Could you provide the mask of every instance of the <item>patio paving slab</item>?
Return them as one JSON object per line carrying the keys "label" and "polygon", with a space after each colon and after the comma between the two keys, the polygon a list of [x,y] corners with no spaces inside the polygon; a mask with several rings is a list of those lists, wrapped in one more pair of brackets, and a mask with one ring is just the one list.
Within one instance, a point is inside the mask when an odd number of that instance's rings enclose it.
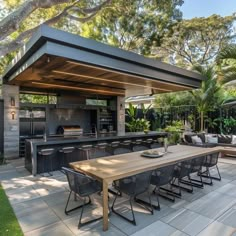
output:
{"label": "patio paving slab", "polygon": [[18,217],[18,220],[23,232],[28,232],[53,223],[61,221],[60,220],[59,218],[52,210],[48,209],[42,209],[44,210],[37,211],[32,212],[32,214],[28,214],[24,216],[20,217]]}
{"label": "patio paving slab", "polygon": [[32,200],[21,202],[22,203],[12,204],[12,206],[14,211],[17,217],[22,217],[27,215],[31,215],[35,213],[36,212],[43,210],[47,210],[48,209],[48,205],[40,198],[37,198]]}
{"label": "patio paving slab", "polygon": [[14,204],[26,201],[37,198],[40,196],[37,192],[38,191],[34,190],[30,185],[29,187],[19,188],[21,189],[16,189],[13,191],[9,193],[8,192],[6,193],[11,204]]}
{"label": "patio paving slab", "polygon": [[25,233],[25,236],[59,236],[74,236],[74,235],[63,223],[59,222],[53,224],[51,224],[47,226],[43,227],[40,228],[29,232],[30,233]]}
{"label": "patio paving slab", "polygon": [[167,223],[172,226],[183,232],[187,233],[189,235],[194,236],[198,234],[200,232],[212,222],[213,222],[213,220],[194,212],[184,209],[179,209],[179,210],[173,213],[172,213],[165,217],[161,219],[162,222]]}
{"label": "patio paving slab", "polygon": [[150,236],[164,236],[162,235],[169,236],[186,236],[188,235],[184,233],[165,223],[160,221],[157,221],[144,228],[133,234],[131,235],[134,236],[145,236],[143,235]]}
{"label": "patio paving slab", "polygon": [[[175,203],[160,197],[161,211],[155,211],[153,216],[137,204],[133,204],[137,223],[136,227],[114,214],[110,215],[110,226],[108,232],[103,232],[102,227],[102,220],[100,220],[85,226],[80,229],[77,226],[81,209],[71,212],[67,217],[64,213],[64,208],[69,194],[66,176],[59,171],[53,172],[53,177],[31,176],[23,167],[23,159],[11,161],[8,165],[0,166],[0,181],[8,196],[25,236],[33,235],[40,236],[80,235],[85,236],[112,235],[123,236],[132,235],[136,236],[143,235],[147,236],[151,235],[170,236],[187,236],[191,235],[204,236],[227,236],[232,235],[236,236],[235,232],[236,228],[236,165],[226,162],[219,163],[220,171],[223,177],[221,181],[213,181],[213,186],[204,185],[204,189],[194,188],[194,193],[192,194],[182,191],[182,199],[176,198]],[[92,217],[101,216],[102,212],[102,197],[95,193],[92,197],[93,204],[85,207],[84,215],[84,219]],[[129,205],[127,201],[127,196],[123,195],[123,197],[117,199],[117,209],[121,211],[126,215],[130,215]],[[72,195],[71,208],[81,203],[80,199],[73,201],[74,197]],[[111,205],[115,196],[110,194],[109,204]],[[156,203],[156,195],[152,194],[151,197],[154,204]],[[146,199],[146,195],[140,197]],[[212,173],[217,174],[214,169]]]}
{"label": "patio paving slab", "polygon": [[198,236],[236,236],[236,228],[235,228],[228,226],[225,225],[219,222],[216,221],[212,223],[201,232]]}
{"label": "patio paving slab", "polygon": [[217,219],[217,221],[222,223],[228,226],[232,226],[230,227],[236,228],[236,206],[235,204],[232,208],[227,211],[221,216]]}
{"label": "patio paving slab", "polygon": [[223,186],[215,190],[218,192],[231,196],[236,198],[236,186],[233,184],[230,183],[226,184]]}
{"label": "patio paving slab", "polygon": [[[124,233],[128,235],[130,235],[146,227],[154,222],[171,213],[175,211],[175,210],[167,206],[163,205],[161,206],[161,210],[159,211],[154,210],[154,214],[153,215],[145,209],[134,203],[133,208],[137,225],[135,226],[126,221],[118,216],[114,214],[111,214],[110,218],[110,222]],[[117,204],[115,208],[117,211],[121,213],[127,217],[131,218],[131,214],[132,214],[130,209],[129,202],[124,202],[121,204]]]}
{"label": "patio paving slab", "polygon": [[211,219],[215,219],[217,218],[231,207],[233,206],[236,201],[236,199],[233,197],[214,191],[197,200],[185,206],[185,208],[200,214],[207,217]]}
{"label": "patio paving slab", "polygon": [[109,231],[104,232],[103,229],[103,228],[100,224],[100,226],[94,228],[89,231],[85,232],[79,235],[86,236],[125,236],[127,235],[123,233],[117,228],[112,225],[110,226]]}

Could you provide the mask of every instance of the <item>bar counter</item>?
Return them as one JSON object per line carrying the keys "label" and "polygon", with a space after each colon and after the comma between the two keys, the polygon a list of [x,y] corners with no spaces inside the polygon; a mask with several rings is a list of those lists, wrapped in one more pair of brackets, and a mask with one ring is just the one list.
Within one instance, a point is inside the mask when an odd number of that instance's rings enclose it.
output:
{"label": "bar counter", "polygon": [[[112,134],[106,135],[99,135],[96,137],[95,135],[83,136],[61,137],[60,136],[56,137],[48,137],[45,142],[42,138],[38,139],[26,139],[25,162],[25,168],[31,172],[34,175],[38,174],[42,172],[42,168],[39,166],[42,166],[41,159],[38,154],[39,150],[44,149],[54,148],[55,150],[52,159],[52,170],[60,170],[60,155],[58,150],[63,147],[70,147],[72,146],[77,148],[81,145],[88,144],[95,144],[103,142],[123,141],[128,139],[133,140],[140,138],[144,139],[151,138],[156,139],[162,137],[166,137],[168,133],[162,132],[158,132],[152,131],[147,134],[142,133],[144,132],[131,133],[127,133],[124,135],[116,135]],[[77,161],[82,160],[80,156],[75,152],[72,160]]]}

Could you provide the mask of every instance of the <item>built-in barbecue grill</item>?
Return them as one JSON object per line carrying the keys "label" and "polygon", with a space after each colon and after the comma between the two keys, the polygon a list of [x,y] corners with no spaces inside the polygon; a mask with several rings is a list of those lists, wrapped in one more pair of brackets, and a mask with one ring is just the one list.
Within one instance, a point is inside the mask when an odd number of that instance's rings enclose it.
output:
{"label": "built-in barbecue grill", "polygon": [[59,126],[57,129],[57,134],[60,134],[66,136],[79,136],[83,134],[83,130],[80,126],[76,125],[72,126],[66,125],[68,126]]}

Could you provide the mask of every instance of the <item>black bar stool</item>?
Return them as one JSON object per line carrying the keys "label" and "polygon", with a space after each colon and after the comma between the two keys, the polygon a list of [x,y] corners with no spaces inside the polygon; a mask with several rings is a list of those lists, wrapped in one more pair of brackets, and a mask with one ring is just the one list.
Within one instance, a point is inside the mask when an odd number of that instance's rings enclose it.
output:
{"label": "black bar stool", "polygon": [[107,150],[108,148],[108,143],[104,142],[103,143],[99,143],[95,145],[94,146],[94,157],[96,158],[108,156],[109,154]]}
{"label": "black bar stool", "polygon": [[136,152],[139,151],[146,150],[149,148],[145,147],[147,146],[143,144],[143,140],[141,139],[137,139],[133,141],[132,144],[132,151]]}
{"label": "black bar stool", "polygon": [[118,148],[120,145],[120,141],[114,141],[108,144],[109,153],[110,152],[113,156],[114,154],[114,150]]}
{"label": "black bar stool", "polygon": [[132,149],[132,141],[130,140],[125,140],[119,144],[121,145],[119,146],[130,149],[131,151]]}
{"label": "black bar stool", "polygon": [[153,139],[153,143],[150,145],[152,149],[163,147],[163,143],[162,143],[160,138],[156,138],[158,139]]}
{"label": "black bar stool", "polygon": [[71,154],[74,152],[75,148],[76,147],[64,147],[58,150],[60,151],[58,152],[62,153],[61,163],[61,167],[67,167],[69,166],[69,162],[72,162],[70,161],[71,157]]}
{"label": "black bar stool", "polygon": [[49,171],[53,171],[52,162],[52,156],[54,152],[54,148],[49,148],[51,149],[42,149],[38,151],[38,155],[41,157],[43,161],[42,162],[43,166],[42,170],[43,172],[41,173],[45,173],[45,168],[46,160],[48,159],[50,162],[50,168],[47,173],[50,175],[46,176],[43,174],[41,174],[41,176],[46,177],[53,176],[53,174]]}
{"label": "black bar stool", "polygon": [[143,145],[144,145],[151,149],[151,144],[153,143],[153,139],[151,138],[149,138],[143,141]]}
{"label": "black bar stool", "polygon": [[137,139],[132,142],[134,146],[135,145],[139,145],[142,144],[143,140],[141,139]]}
{"label": "black bar stool", "polygon": [[89,144],[87,145],[83,145],[78,148],[81,152],[83,157],[84,160],[84,158],[88,160],[92,158],[92,155],[94,151],[94,149],[93,145]]}

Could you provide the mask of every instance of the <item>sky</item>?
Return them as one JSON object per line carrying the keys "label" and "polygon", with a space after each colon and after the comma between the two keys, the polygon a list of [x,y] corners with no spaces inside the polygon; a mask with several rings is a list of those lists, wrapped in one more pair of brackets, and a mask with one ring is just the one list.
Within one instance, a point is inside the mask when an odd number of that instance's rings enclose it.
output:
{"label": "sky", "polygon": [[217,14],[223,16],[230,15],[235,12],[236,12],[236,0],[184,0],[184,4],[180,8],[183,13],[183,18],[186,19],[190,19],[196,17],[207,17],[213,14]]}

